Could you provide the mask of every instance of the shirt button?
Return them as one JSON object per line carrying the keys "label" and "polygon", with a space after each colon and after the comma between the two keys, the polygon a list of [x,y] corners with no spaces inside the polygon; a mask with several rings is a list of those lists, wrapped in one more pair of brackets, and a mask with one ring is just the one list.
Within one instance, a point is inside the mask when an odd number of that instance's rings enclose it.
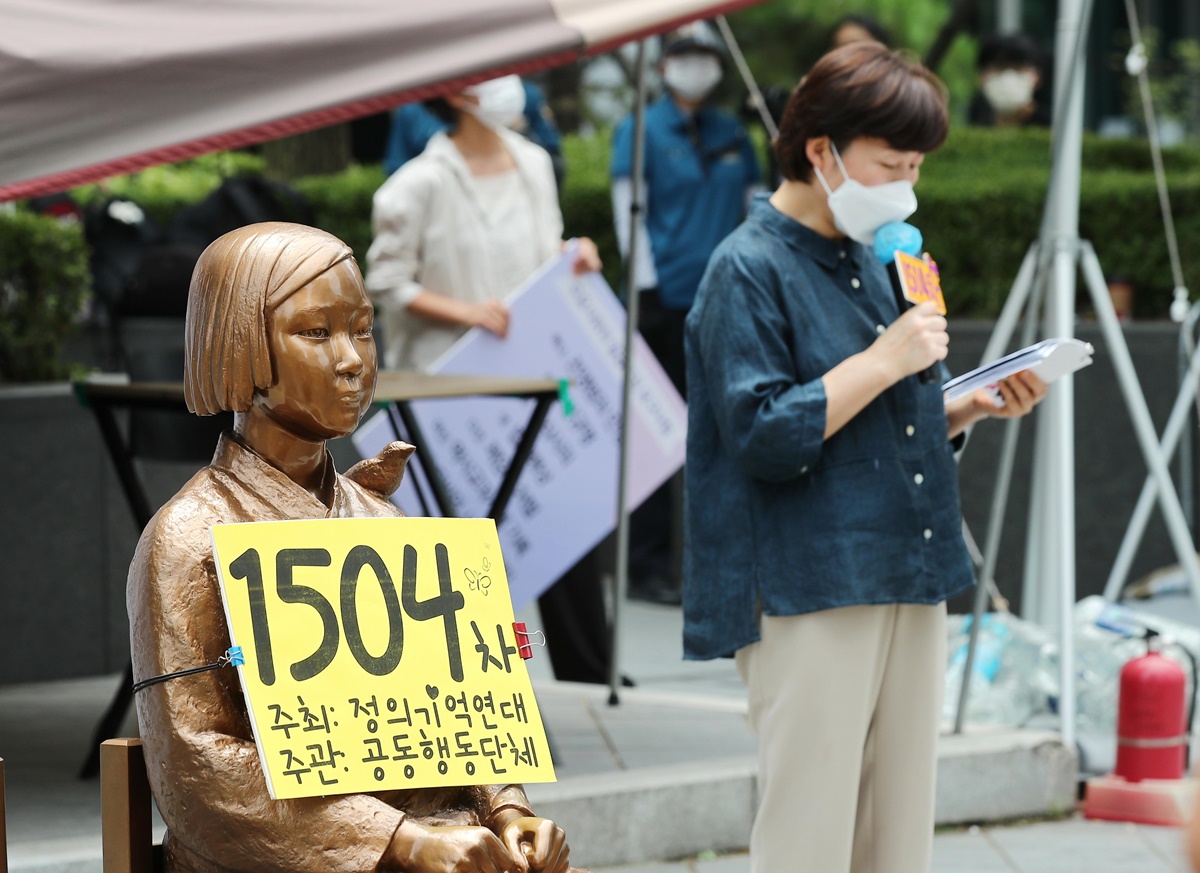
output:
{"label": "shirt button", "polygon": [[886,327],[880,323],[875,326],[875,330],[878,335],[883,335],[886,331]]}
{"label": "shirt button", "polygon": [[842,250],[839,250],[839,259],[840,259],[844,260],[847,256],[846,252],[843,248]]}
{"label": "shirt button", "polygon": [[923,474],[917,473],[914,477],[915,484],[920,485],[923,483],[924,479]]}
{"label": "shirt button", "polygon": [[930,540],[933,534],[932,530],[928,528],[924,530],[923,535],[926,540]]}
{"label": "shirt button", "polygon": [[915,429],[913,425],[908,425],[905,429],[906,435],[910,437],[914,435]]}
{"label": "shirt button", "polygon": [[806,466],[802,466],[801,470],[800,468],[800,473],[803,474],[807,473],[809,468]]}
{"label": "shirt button", "polygon": [[857,289],[859,288],[861,283],[859,279],[855,277],[856,278],[851,278],[850,283],[852,288]]}

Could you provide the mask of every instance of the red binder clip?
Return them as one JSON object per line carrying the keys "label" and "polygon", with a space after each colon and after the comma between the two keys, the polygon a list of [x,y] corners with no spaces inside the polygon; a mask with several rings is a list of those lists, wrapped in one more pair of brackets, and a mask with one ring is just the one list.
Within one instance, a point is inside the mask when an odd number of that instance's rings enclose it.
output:
{"label": "red binder clip", "polygon": [[[527,660],[533,657],[532,647],[533,643],[530,642],[530,633],[526,628],[525,622],[514,622],[513,627],[518,649],[518,653],[521,658]],[[535,631],[532,633],[541,635],[541,641],[535,644],[541,646],[545,645],[545,641],[544,633],[540,631]]]}
{"label": "red binder clip", "polygon": [[533,655],[528,633],[525,622],[514,622],[513,626],[516,639],[519,656],[523,659],[529,660]]}

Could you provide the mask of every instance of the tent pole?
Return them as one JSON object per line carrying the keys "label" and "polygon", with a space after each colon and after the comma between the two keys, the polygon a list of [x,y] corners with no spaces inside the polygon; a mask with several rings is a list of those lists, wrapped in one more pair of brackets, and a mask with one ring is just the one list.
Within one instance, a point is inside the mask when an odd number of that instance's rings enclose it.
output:
{"label": "tent pole", "polygon": [[613,581],[610,638],[609,677],[609,705],[619,705],[620,669],[620,616],[628,584],[629,542],[629,513],[627,509],[629,445],[632,418],[629,412],[632,386],[633,350],[638,325],[639,303],[636,279],[636,263],[637,243],[643,219],[644,181],[644,128],[646,100],[647,41],[643,40],[638,43],[636,59],[636,96],[634,113],[631,215],[626,265],[627,317],[623,380],[621,434],[618,476],[616,561]]}
{"label": "tent pole", "polygon": [[[1069,374],[1058,381],[1039,408],[1025,561],[1022,614],[1026,619],[1059,631],[1061,682],[1059,708],[1063,744],[1075,748],[1074,657],[1072,619],[1076,585],[1073,379]],[[1079,252],[1079,213],[1082,143],[1085,42],[1093,6],[1092,0],[1061,0],[1058,13],[1051,173],[1037,246],[1038,274],[1045,268],[1044,336],[1069,337],[1074,335],[1075,297]],[[1018,307],[1007,307],[1006,333],[1011,334]],[[989,351],[1000,342],[995,333]]]}
{"label": "tent pole", "polygon": [[778,137],[778,127],[768,108],[764,97],[754,77],[725,16],[721,15],[715,19],[723,40],[751,96],[751,100],[772,142]]}
{"label": "tent pole", "polygon": [[[1069,337],[1074,335],[1076,280],[1078,265],[1080,181],[1081,174],[1085,45],[1092,4],[1080,0],[1064,0],[1060,3],[1056,52],[1059,63],[1055,76],[1060,88],[1055,95],[1054,161],[1042,242],[1053,255],[1045,314],[1047,336]],[[1062,743],[1072,750],[1075,746],[1074,656],[1072,618],[1076,590],[1074,408],[1073,378],[1069,375],[1059,380],[1041,405],[1045,439],[1037,459],[1042,463],[1035,475],[1046,482],[1041,534],[1037,584],[1045,610],[1039,618],[1046,627],[1058,625],[1060,640],[1060,711]],[[1049,596],[1055,586],[1059,597]]]}
{"label": "tent pole", "polygon": [[996,29],[999,34],[1013,34],[1022,31],[1022,5],[1021,0],[999,0],[996,5]]}

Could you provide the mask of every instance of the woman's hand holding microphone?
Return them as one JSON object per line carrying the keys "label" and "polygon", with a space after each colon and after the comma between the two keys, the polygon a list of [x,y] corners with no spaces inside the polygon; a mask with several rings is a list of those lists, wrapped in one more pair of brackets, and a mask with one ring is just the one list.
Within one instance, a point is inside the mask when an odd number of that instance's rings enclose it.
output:
{"label": "woman's hand holding microphone", "polygon": [[870,347],[870,352],[876,355],[884,367],[888,369],[890,380],[893,384],[908,376],[920,372],[945,359],[948,353],[949,341],[946,318],[940,314],[935,303],[925,302],[906,310]]}

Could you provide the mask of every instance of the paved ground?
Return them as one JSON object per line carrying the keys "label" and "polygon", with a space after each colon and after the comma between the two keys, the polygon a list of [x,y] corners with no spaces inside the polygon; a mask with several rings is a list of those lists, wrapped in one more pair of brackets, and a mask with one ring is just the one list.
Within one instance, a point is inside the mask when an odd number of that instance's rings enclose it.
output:
{"label": "paved ground", "polygon": [[[941,833],[935,837],[932,873],[1102,873],[1187,873],[1191,870],[1185,859],[1179,830],[1070,819],[1015,827],[991,827]],[[737,854],[708,858],[703,857],[667,864],[643,864],[603,869],[605,873],[683,873],[690,870],[699,873],[749,873],[749,855]]]}
{"label": "paved ground", "polygon": [[[744,722],[744,693],[730,662],[682,663],[679,653],[679,610],[633,603],[623,609],[622,668],[639,686],[623,694],[620,706],[608,706],[604,690],[552,682],[544,655],[529,662],[543,713],[556,748],[559,789],[601,778],[617,783],[671,765],[696,773],[714,768],[717,760],[744,759],[753,754],[753,739]],[[13,873],[99,873],[99,785],[74,778],[95,723],[116,683],[117,677],[95,678],[0,688],[0,754],[7,760],[9,864]],[[935,839],[935,873],[1188,873],[1178,830],[1089,822],[1074,818],[1012,827],[998,826],[940,832]],[[705,853],[689,859],[595,869],[628,873],[744,873],[750,869],[747,855]],[[537,628],[536,614],[520,616]]]}

